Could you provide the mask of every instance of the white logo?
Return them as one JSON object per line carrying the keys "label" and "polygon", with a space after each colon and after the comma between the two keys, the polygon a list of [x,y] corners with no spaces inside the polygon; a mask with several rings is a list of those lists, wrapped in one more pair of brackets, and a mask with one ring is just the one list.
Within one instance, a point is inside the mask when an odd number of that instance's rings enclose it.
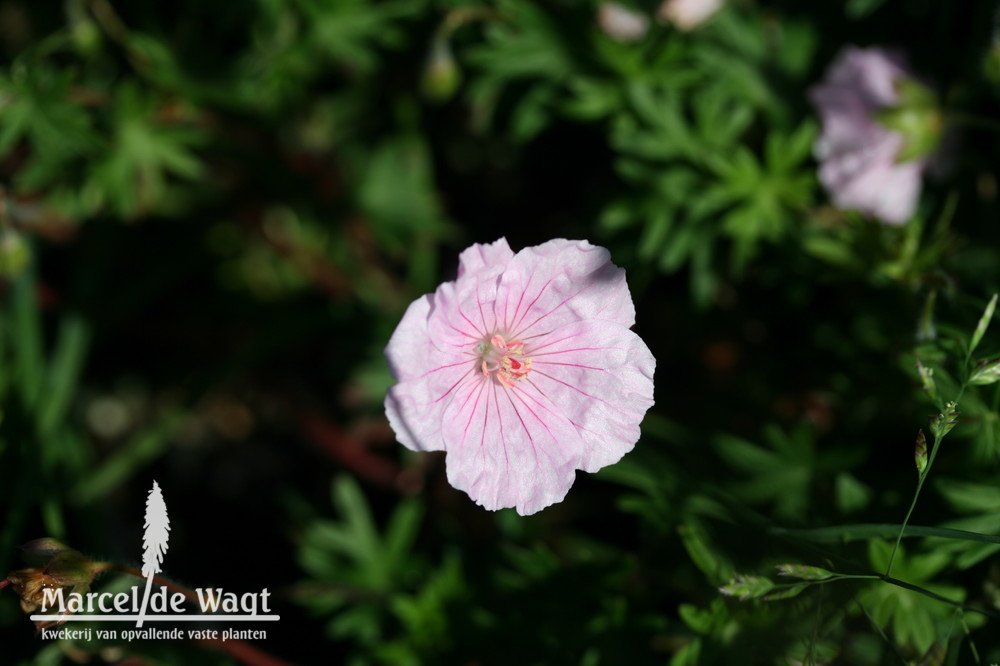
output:
{"label": "white logo", "polygon": [[[40,614],[29,615],[32,621],[61,623],[71,621],[112,622],[134,622],[141,628],[144,622],[185,621],[277,621],[281,617],[270,613],[269,603],[270,592],[265,588],[258,592],[251,592],[240,595],[217,588],[196,588],[193,596],[161,586],[153,593],[154,577],[161,572],[160,566],[168,547],[170,525],[166,507],[160,487],[155,481],[147,497],[144,526],[142,575],[146,578],[141,604],[139,602],[139,586],[133,586],[130,591],[117,593],[105,592],[67,592],[61,587],[44,588]],[[200,612],[188,613],[184,603],[196,600]],[[58,610],[55,614],[45,612]]]}

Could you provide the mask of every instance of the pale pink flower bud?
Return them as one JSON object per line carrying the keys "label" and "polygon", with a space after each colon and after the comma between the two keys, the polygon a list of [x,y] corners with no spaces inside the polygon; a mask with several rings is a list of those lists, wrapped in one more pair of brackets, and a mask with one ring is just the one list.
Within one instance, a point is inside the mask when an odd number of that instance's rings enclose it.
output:
{"label": "pale pink flower bud", "polygon": [[725,0],[665,0],[656,14],[661,21],[673,23],[678,29],[688,31],[697,27],[706,21],[722,7]]}
{"label": "pale pink flower bud", "polygon": [[612,39],[622,42],[633,42],[641,40],[647,33],[649,26],[649,19],[644,15],[628,8],[616,2],[603,2],[600,6],[598,14],[598,25]]}

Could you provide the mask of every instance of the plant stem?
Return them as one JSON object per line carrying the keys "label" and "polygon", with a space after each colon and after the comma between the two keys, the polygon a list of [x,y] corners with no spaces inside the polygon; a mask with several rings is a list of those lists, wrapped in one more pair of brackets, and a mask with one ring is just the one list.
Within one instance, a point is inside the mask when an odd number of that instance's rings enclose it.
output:
{"label": "plant stem", "polygon": [[894,562],[901,540],[918,500],[921,490],[932,464],[934,456],[937,450],[939,439],[935,436],[934,442],[927,466],[920,475],[918,482],[912,501],[903,521],[891,552],[885,575],[887,577],[891,575]]}

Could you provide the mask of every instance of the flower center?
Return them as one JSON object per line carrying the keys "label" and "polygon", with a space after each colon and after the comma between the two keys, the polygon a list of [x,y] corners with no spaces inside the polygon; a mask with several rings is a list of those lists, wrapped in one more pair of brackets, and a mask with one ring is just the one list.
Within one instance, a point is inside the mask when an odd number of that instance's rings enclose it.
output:
{"label": "flower center", "polygon": [[531,371],[532,359],[524,356],[524,343],[520,339],[508,342],[500,335],[493,335],[489,341],[482,341],[477,346],[477,351],[482,358],[481,369],[484,376],[494,374],[497,380],[506,387],[513,388],[516,380],[523,380]]}

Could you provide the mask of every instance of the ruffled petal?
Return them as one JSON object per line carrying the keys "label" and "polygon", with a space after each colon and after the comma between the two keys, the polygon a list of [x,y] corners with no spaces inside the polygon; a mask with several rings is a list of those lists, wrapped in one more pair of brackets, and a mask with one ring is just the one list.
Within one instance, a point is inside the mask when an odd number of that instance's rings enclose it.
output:
{"label": "ruffled petal", "polygon": [[591,473],[618,460],[633,448],[640,435],[639,426],[646,412],[653,404],[653,379],[655,360],[645,343],[631,330],[613,323],[586,321],[564,326],[551,333],[526,352],[532,357],[532,370],[526,381],[534,390],[543,395],[577,428],[585,445],[580,454],[579,468]]}
{"label": "ruffled petal", "polygon": [[513,507],[522,515],[529,515],[563,499],[574,481],[575,473],[584,444],[576,428],[543,396],[530,395],[519,388],[508,389],[492,379],[483,377],[482,381],[463,383],[445,411],[442,430],[447,452],[447,477],[453,486],[464,491],[475,501],[490,510]]}
{"label": "ruffled petal", "polygon": [[400,382],[390,388],[385,398],[385,412],[398,440],[413,451],[429,451],[444,450],[445,446],[442,430],[445,412],[454,397],[463,390],[463,386],[483,379],[482,375],[476,372],[473,364],[467,359],[460,357],[419,377]]}
{"label": "ruffled petal", "polygon": [[635,312],[623,270],[611,263],[608,251],[584,241],[558,239],[520,251],[509,264],[500,281],[495,303],[497,320],[501,329],[506,331],[513,338],[527,340],[572,322],[583,320],[608,320],[627,327],[634,323]]}
{"label": "ruffled petal", "polygon": [[515,256],[504,237],[492,243],[488,244],[474,244],[461,253],[459,259],[458,277],[460,278],[466,275],[479,273],[485,269],[497,267],[503,267]]}
{"label": "ruffled petal", "polygon": [[432,346],[427,332],[428,318],[431,308],[431,295],[424,295],[410,304],[390,339],[384,352],[393,376],[398,380],[402,381],[422,374],[431,368],[415,361],[424,358]]}

